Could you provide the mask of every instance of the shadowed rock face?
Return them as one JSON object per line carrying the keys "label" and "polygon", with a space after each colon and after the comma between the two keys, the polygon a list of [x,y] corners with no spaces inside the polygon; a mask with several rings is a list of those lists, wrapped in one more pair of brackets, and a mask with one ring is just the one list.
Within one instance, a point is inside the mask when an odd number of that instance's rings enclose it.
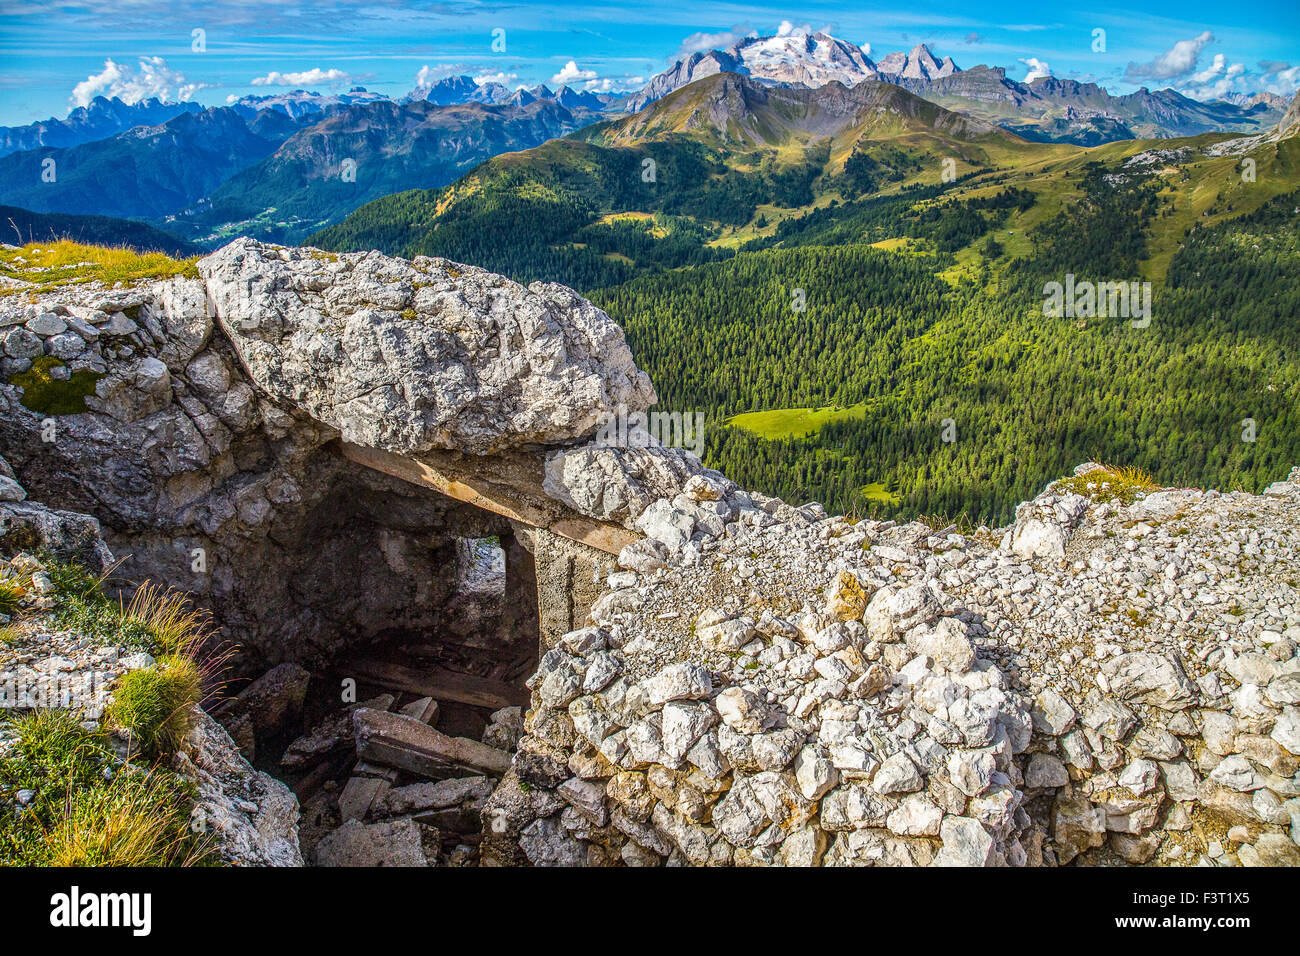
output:
{"label": "shadowed rock face", "polygon": [[637,412],[657,401],[647,376],[636,368],[620,328],[603,312],[564,286],[536,282],[529,289],[484,270],[422,256],[410,262],[373,253],[336,256],[238,240],[198,264],[218,320],[257,387],[340,432],[344,440],[401,454],[447,448],[481,455],[524,444],[555,444],[581,438],[597,430],[602,412],[622,404]]}

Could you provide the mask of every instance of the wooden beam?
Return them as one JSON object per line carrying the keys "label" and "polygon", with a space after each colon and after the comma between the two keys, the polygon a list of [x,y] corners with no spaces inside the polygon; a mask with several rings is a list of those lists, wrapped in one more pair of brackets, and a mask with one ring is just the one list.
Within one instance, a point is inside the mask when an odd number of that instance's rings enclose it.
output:
{"label": "wooden beam", "polygon": [[526,688],[501,681],[477,677],[443,669],[413,667],[399,663],[358,657],[341,661],[333,667],[340,675],[354,677],[393,690],[397,690],[434,698],[439,701],[451,701],[496,710],[506,707],[527,705],[531,696]]}
{"label": "wooden beam", "polygon": [[363,760],[395,767],[420,776],[436,778],[458,768],[498,776],[504,775],[511,765],[510,754],[468,738],[450,737],[410,717],[361,708],[354,712],[354,726],[358,757]]}
{"label": "wooden beam", "polygon": [[640,536],[620,525],[591,518],[580,514],[545,493],[542,487],[542,460],[540,455],[470,456],[436,452],[405,456],[340,441],[337,446],[343,456],[359,464],[411,483],[431,488],[446,496],[534,527],[544,528],[564,537],[615,555]]}

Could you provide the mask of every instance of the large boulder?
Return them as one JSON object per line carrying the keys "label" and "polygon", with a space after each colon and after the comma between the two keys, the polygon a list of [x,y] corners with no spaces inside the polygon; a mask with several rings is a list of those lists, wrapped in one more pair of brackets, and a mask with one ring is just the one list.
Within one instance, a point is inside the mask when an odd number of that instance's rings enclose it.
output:
{"label": "large boulder", "polygon": [[588,437],[619,404],[640,412],[657,400],[647,375],[636,368],[621,330],[606,314],[569,289],[549,282],[526,287],[485,270],[425,256],[408,261],[373,253],[337,255],[240,239],[198,262],[217,319],[257,387],[340,431],[345,441],[399,453],[446,449],[483,454],[525,444],[554,444]]}

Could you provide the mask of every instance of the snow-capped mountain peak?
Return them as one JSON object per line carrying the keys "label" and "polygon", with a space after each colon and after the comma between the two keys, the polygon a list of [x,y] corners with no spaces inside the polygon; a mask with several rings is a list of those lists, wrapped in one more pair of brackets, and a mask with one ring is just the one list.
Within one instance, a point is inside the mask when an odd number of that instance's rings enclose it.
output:
{"label": "snow-capped mountain peak", "polygon": [[628,101],[626,110],[633,112],[679,88],[704,77],[722,71],[736,72],[766,83],[820,87],[835,80],[849,87],[871,79],[938,79],[961,71],[949,56],[939,61],[925,44],[918,44],[908,53],[891,53],[875,64],[865,48],[834,37],[823,31],[811,32],[796,30],[769,36],[749,37],[724,50],[708,50],[694,53],[653,77],[640,92]]}
{"label": "snow-capped mountain peak", "polygon": [[877,75],[875,65],[861,48],[821,32],[811,33],[793,32],[783,35],[749,38],[735,45],[728,52],[739,59],[752,77],[771,82],[797,83],[809,86],[821,86],[835,79],[850,86]]}

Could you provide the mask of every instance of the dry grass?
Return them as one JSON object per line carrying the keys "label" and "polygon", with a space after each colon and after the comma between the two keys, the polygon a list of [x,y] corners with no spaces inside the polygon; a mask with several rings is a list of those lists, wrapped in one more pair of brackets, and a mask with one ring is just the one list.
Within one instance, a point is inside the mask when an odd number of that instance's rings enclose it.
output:
{"label": "dry grass", "polygon": [[149,633],[157,653],[193,658],[212,635],[211,619],[207,614],[194,608],[186,594],[175,589],[146,582],[137,589],[123,612],[127,619],[140,625]]}
{"label": "dry grass", "polygon": [[1128,505],[1139,497],[1161,488],[1147,472],[1136,467],[1104,465],[1083,475],[1074,475],[1061,480],[1057,484],[1061,489],[1088,497],[1099,502],[1118,500]]}
{"label": "dry grass", "polygon": [[50,866],[69,867],[105,866],[120,867],[165,866],[193,866],[204,862],[211,851],[211,838],[195,839],[189,825],[190,813],[184,801],[177,799],[173,786],[152,772],[145,772],[116,787],[69,793],[62,816],[47,836],[48,862]]}
{"label": "dry grass", "polygon": [[110,285],[120,281],[125,283],[176,276],[197,277],[196,258],[178,260],[160,252],[139,253],[127,248],[115,248],[87,245],[66,240],[51,243],[30,243],[18,249],[0,250],[0,274],[44,285],[98,280]]}

